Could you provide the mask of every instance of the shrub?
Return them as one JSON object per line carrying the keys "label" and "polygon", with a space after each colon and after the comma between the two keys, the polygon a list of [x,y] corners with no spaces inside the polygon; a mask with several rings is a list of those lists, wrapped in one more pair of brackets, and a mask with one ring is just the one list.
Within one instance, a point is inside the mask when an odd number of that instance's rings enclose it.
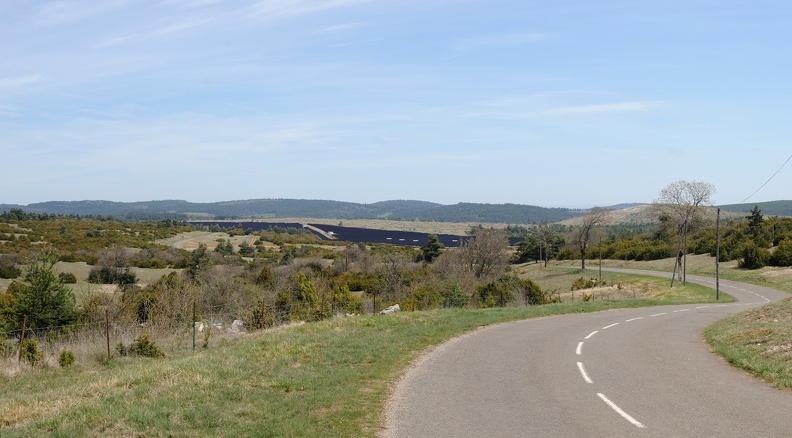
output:
{"label": "shrub", "polygon": [[58,362],[61,368],[65,368],[74,364],[75,360],[74,353],[67,349],[63,349],[60,353]]}
{"label": "shrub", "polygon": [[143,332],[139,337],[134,340],[128,349],[128,355],[134,355],[155,358],[165,357],[165,355],[155,343],[149,339],[149,335],[148,332]]}
{"label": "shrub", "polygon": [[466,306],[470,300],[470,296],[464,292],[458,283],[450,283],[440,292],[441,296],[441,303],[444,308],[461,308]]}
{"label": "shrub", "polygon": [[494,281],[478,287],[477,289],[479,302],[478,303],[479,307],[484,308],[489,308],[498,306],[503,307],[509,302],[513,300],[514,296],[513,295],[505,283],[501,281]]}
{"label": "shrub", "polygon": [[40,362],[43,357],[43,353],[39,350],[37,341],[33,339],[28,339],[23,342],[22,347],[22,360],[31,365],[36,366]]}
{"label": "shrub", "polygon": [[778,245],[778,246],[771,256],[769,260],[769,264],[773,266],[792,266],[792,239],[783,239]]}
{"label": "shrub", "polygon": [[750,269],[760,269],[766,265],[770,257],[769,250],[760,247],[752,241],[748,241],[743,245],[741,253],[742,253],[742,258],[737,265],[741,268]]}
{"label": "shrub", "polygon": [[124,343],[120,342],[116,345],[116,350],[119,354],[119,355],[123,357],[128,355],[128,348]]}
{"label": "shrub", "polygon": [[0,278],[7,279],[14,279],[18,278],[21,274],[21,270],[13,265],[0,265]]}
{"label": "shrub", "polygon": [[60,272],[59,276],[61,280],[64,284],[76,284],[77,282],[77,278],[76,278],[75,274],[71,273]]}
{"label": "shrub", "polygon": [[596,287],[600,285],[605,285],[605,282],[600,283],[597,279],[592,278],[588,279],[581,277],[574,281],[571,287],[572,291],[591,288]]}
{"label": "shrub", "polygon": [[9,358],[13,356],[17,351],[17,344],[11,341],[4,340],[0,340],[0,358]]}

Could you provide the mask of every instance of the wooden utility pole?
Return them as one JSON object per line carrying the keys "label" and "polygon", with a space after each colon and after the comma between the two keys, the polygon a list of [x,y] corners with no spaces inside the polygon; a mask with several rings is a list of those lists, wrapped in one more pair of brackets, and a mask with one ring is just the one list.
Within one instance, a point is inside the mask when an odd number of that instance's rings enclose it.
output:
{"label": "wooden utility pole", "polygon": [[720,220],[720,208],[717,209],[716,224],[716,301],[720,300],[719,299],[719,270],[720,248],[720,226],[719,228]]}
{"label": "wooden utility pole", "polygon": [[600,235],[599,242],[599,284],[597,285],[602,285],[602,238]]}

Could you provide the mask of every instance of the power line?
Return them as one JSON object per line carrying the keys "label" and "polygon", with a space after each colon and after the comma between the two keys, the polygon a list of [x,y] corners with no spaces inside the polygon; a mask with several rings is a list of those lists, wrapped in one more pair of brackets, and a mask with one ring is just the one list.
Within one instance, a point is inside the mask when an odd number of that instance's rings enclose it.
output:
{"label": "power line", "polygon": [[752,197],[757,193],[775,177],[792,158],[792,155],[791,155],[774,174],[758,189],[753,193],[742,201],[739,203],[743,203]]}

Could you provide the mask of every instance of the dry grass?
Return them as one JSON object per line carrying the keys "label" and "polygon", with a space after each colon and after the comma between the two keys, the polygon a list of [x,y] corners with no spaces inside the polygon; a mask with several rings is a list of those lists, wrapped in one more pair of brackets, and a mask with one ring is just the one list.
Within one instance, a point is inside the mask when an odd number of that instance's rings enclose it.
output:
{"label": "dry grass", "polygon": [[712,349],[733,365],[746,370],[780,389],[792,389],[792,298],[753,309],[730,316],[706,328],[705,336]]}

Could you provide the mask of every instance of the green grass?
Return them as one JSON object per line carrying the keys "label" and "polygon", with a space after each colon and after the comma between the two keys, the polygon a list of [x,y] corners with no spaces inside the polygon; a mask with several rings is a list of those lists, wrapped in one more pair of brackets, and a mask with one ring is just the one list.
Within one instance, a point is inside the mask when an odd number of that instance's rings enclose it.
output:
{"label": "green grass", "polygon": [[[10,437],[38,435],[53,436],[277,436],[374,437],[379,427],[380,415],[390,387],[405,367],[427,348],[484,325],[557,314],[600,311],[615,308],[685,303],[702,299],[659,291],[656,299],[639,299],[580,301],[529,307],[516,307],[482,310],[439,310],[330,320],[237,337],[217,339],[211,349],[194,352],[185,352],[162,359],[117,358],[105,367],[94,362],[77,364],[69,369],[44,368],[22,371],[14,375],[0,374],[0,436]],[[688,287],[686,291],[694,294],[696,288]]]}
{"label": "green grass", "polygon": [[756,308],[727,317],[707,327],[704,334],[707,342],[713,350],[731,364],[751,373],[779,389],[792,389],[792,298]]}
{"label": "green grass", "polygon": [[[756,270],[741,269],[737,267],[738,261],[720,262],[720,277],[725,279],[763,286],[786,292],[792,293],[792,270],[787,267],[767,267]],[[652,270],[667,272],[672,272],[674,264],[674,258],[668,258],[659,260],[645,261],[603,260],[603,267],[611,267]],[[715,277],[715,266],[714,257],[706,255],[687,255],[687,274]],[[580,266],[579,261],[571,261],[553,262],[560,266]],[[597,261],[587,261],[587,266],[593,269],[597,267]]]}

